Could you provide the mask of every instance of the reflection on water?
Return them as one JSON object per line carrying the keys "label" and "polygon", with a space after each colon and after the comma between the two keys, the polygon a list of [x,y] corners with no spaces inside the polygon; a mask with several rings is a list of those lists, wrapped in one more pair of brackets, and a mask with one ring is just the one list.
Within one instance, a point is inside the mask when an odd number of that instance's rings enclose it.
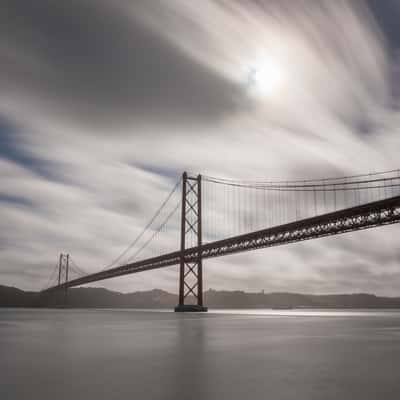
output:
{"label": "reflection on water", "polygon": [[[355,317],[359,316],[364,317],[400,317],[400,309],[320,309],[295,308],[291,309],[272,309],[268,308],[252,309],[209,309],[208,313],[201,315],[220,314],[236,315],[263,316],[283,316],[324,317]],[[165,313],[170,314],[174,312],[170,309],[127,309],[98,309],[104,311],[111,310],[118,312],[142,312]],[[187,315],[191,315],[197,320],[196,313],[187,313]]]}
{"label": "reflection on water", "polygon": [[355,317],[359,316],[364,317],[386,317],[391,316],[400,318],[400,310],[373,310],[361,309],[357,310],[351,309],[352,310],[334,309],[291,309],[287,310],[271,309],[226,309],[228,310],[221,309],[216,310],[211,310],[210,312],[219,314],[250,315],[279,316],[301,316],[305,317],[309,316],[322,317],[326,316],[327,317]]}
{"label": "reflection on water", "polygon": [[0,315],[0,399],[128,399],[232,399],[257,398],[309,400],[314,399],[400,399],[400,315],[399,311],[333,310],[214,310],[207,314],[176,314],[170,311],[104,310],[30,310],[2,309]]}

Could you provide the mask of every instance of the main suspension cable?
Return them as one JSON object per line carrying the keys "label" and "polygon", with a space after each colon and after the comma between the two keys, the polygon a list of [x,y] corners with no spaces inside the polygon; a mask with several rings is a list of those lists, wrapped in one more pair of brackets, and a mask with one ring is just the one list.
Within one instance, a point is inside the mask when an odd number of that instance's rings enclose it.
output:
{"label": "main suspension cable", "polygon": [[[256,185],[272,185],[279,186],[291,184],[302,186],[307,183],[316,182],[329,182],[341,180],[345,182],[352,179],[361,178],[371,177],[379,175],[384,175],[397,173],[397,176],[392,177],[388,178],[382,178],[377,180],[388,180],[393,179],[400,178],[400,169],[394,169],[392,170],[363,174],[353,175],[338,177],[323,178],[317,179],[311,179],[303,180],[305,179],[293,180],[282,180],[262,181],[254,180],[250,181],[246,180],[238,180],[226,178],[221,178],[204,175],[202,175],[202,179],[212,182],[217,183],[231,183],[238,184],[246,186],[249,185],[251,186]],[[357,183],[378,181],[374,179],[364,179],[361,181],[351,181],[348,183]],[[333,185],[335,183],[329,183],[329,185]]]}
{"label": "main suspension cable", "polygon": [[42,290],[44,290],[53,285],[51,285],[51,284],[55,278],[56,272],[58,269],[58,264],[55,264],[55,266],[52,271],[49,278],[46,282],[47,283],[43,286]]}
{"label": "main suspension cable", "polygon": [[150,236],[148,240],[127,260],[128,263],[132,261],[148,246],[157,235],[161,231],[176,212],[180,207],[180,202],[178,202],[176,206],[174,208],[167,216],[164,221],[160,225],[157,230],[153,232],[152,236]]}
{"label": "main suspension cable", "polygon": [[127,246],[125,250],[118,255],[113,261],[104,267],[101,271],[103,271],[112,267],[118,263],[139,241],[144,235],[154,222],[170,199],[180,185],[182,178],[180,178],[158,209],[148,223],[142,230],[136,238]]}

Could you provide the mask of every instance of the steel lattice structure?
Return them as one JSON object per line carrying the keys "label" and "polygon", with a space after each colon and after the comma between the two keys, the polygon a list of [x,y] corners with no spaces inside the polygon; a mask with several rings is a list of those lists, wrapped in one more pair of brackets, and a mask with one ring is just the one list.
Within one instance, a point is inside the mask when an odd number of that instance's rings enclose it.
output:
{"label": "steel lattice structure", "polygon": [[221,240],[181,250],[135,262],[65,282],[46,291],[72,287],[115,277],[176,265],[181,265],[182,259],[186,265],[197,265],[199,260],[227,255],[251,250],[287,244],[332,235],[380,226],[400,222],[400,195],[387,199],[369,203],[364,205],[350,208],[303,220]]}
{"label": "steel lattice structure", "polygon": [[[207,310],[203,305],[202,272],[202,257],[201,253],[202,239],[202,217],[201,212],[202,208],[201,179],[201,175],[194,177],[189,177],[185,171],[182,181],[182,200],[181,223],[181,241],[180,264],[179,293],[179,303],[174,311],[205,311]],[[186,239],[191,237],[193,234],[197,242],[196,250],[188,257],[186,254]],[[196,305],[185,305],[185,301],[189,295],[193,296],[196,302]]]}
{"label": "steel lattice structure", "polygon": [[62,281],[64,280],[64,282],[68,282],[69,274],[69,254],[63,254],[61,253],[59,257],[58,274],[58,285],[60,286]]}

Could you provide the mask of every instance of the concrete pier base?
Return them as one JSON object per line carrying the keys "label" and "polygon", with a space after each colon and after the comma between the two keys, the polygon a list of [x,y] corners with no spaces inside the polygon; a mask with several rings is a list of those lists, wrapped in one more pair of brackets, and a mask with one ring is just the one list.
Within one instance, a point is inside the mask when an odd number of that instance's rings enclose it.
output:
{"label": "concrete pier base", "polygon": [[208,311],[208,307],[196,305],[186,304],[184,305],[177,305],[174,310],[176,312],[206,312]]}

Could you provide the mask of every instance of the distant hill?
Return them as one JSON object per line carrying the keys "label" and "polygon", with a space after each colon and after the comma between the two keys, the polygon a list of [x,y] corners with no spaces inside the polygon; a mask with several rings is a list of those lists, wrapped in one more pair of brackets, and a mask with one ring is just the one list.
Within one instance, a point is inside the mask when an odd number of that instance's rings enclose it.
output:
{"label": "distant hill", "polygon": [[31,292],[23,291],[14,287],[4,286],[0,285],[0,307],[33,307],[38,296],[38,292]]}
{"label": "distant hill", "polygon": [[400,308],[400,297],[380,297],[370,294],[359,293],[355,294],[313,295],[281,292],[271,293],[248,293],[241,291],[218,291],[210,290],[205,293],[205,302],[209,307],[220,308]]}
{"label": "distant hill", "polygon": [[[249,293],[242,291],[223,291],[209,290],[204,293],[205,304],[211,308],[400,308],[400,297],[380,297],[370,294],[359,293],[355,294],[313,295],[279,292],[281,293]],[[172,308],[177,304],[178,296],[159,289],[129,293],[125,294],[108,290],[103,288],[83,288],[73,288],[68,290],[68,307],[77,308]],[[54,307],[61,306],[64,302],[64,292],[43,294],[36,292],[23,291],[17,288],[0,285],[0,307]]]}

